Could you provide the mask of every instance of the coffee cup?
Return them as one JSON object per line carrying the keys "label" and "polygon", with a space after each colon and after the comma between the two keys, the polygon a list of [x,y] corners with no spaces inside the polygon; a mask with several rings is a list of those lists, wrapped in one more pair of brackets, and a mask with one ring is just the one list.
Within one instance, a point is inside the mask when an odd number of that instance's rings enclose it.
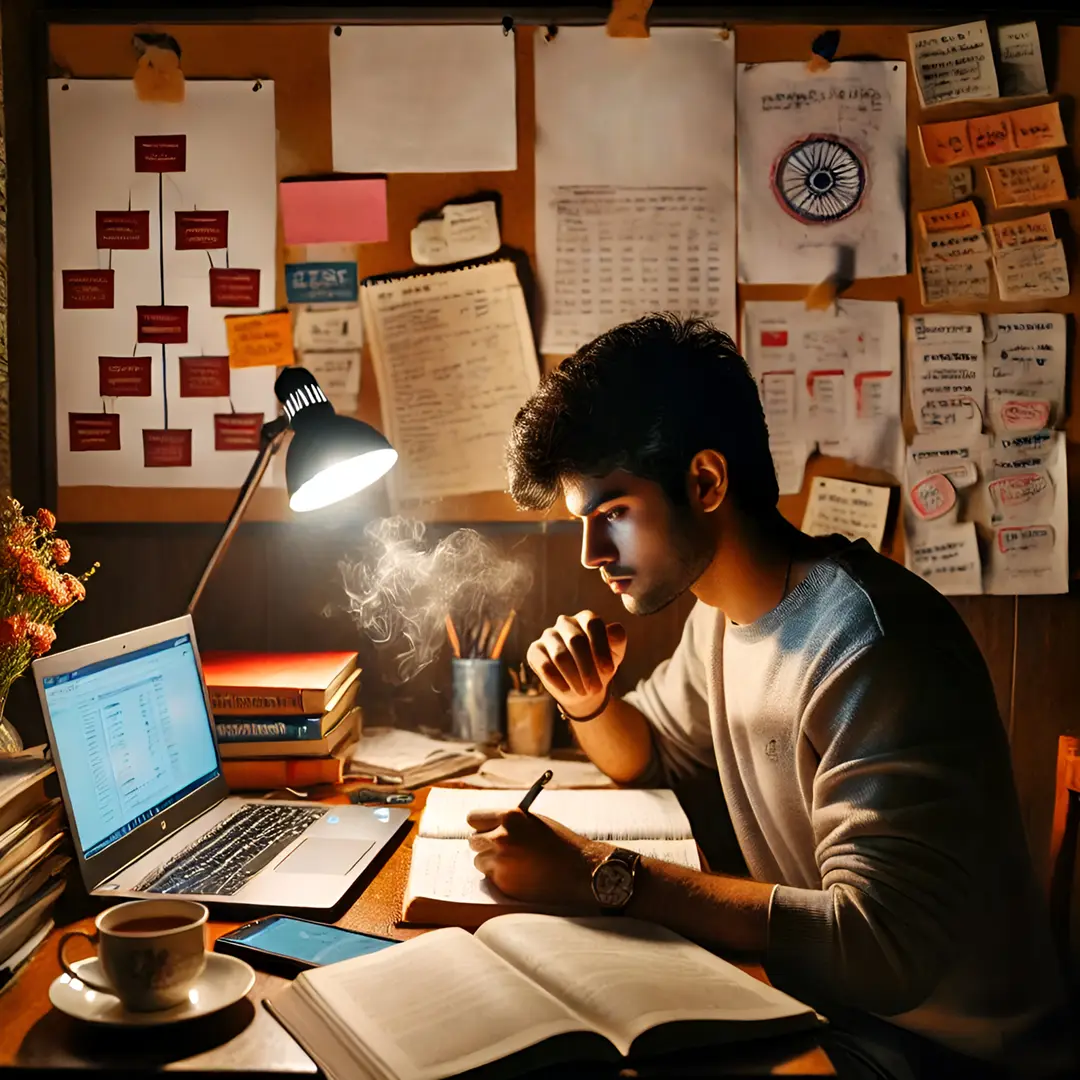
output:
{"label": "coffee cup", "polygon": [[[189,991],[206,966],[205,924],[208,918],[208,909],[200,903],[177,899],[151,899],[122,903],[103,911],[95,918],[95,932],[71,931],[61,937],[58,950],[60,963],[66,975],[93,990],[116,996],[128,1010],[144,1012],[167,1009],[187,1000]],[[106,981],[91,980],[71,967],[64,954],[67,941],[81,936],[96,945],[101,972]]]}

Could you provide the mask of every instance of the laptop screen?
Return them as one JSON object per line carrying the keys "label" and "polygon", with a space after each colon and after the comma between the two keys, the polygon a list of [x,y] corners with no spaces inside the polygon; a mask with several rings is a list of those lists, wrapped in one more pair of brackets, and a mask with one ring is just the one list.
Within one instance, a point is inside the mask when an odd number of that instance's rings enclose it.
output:
{"label": "laptop screen", "polygon": [[60,674],[43,677],[42,683],[53,730],[58,764],[63,773],[80,844],[87,859],[219,775],[219,766],[202,684],[190,635],[186,635]]}

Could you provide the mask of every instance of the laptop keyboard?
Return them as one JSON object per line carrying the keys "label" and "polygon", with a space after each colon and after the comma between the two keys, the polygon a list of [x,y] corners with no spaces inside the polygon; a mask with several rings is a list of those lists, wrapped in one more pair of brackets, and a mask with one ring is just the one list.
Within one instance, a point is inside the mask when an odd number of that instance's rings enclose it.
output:
{"label": "laptop keyboard", "polygon": [[156,893],[179,893],[213,895],[233,895],[257,873],[264,868],[311,825],[327,812],[327,807],[280,806],[254,803],[245,804],[139,883],[137,891]]}

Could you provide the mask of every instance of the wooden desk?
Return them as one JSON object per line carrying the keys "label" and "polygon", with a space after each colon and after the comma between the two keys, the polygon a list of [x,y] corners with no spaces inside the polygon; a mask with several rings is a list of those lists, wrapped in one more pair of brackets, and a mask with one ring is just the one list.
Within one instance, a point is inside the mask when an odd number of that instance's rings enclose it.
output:
{"label": "wooden desk", "polygon": [[[261,1005],[261,1000],[285,984],[283,979],[259,972],[249,998],[211,1017],[170,1028],[131,1032],[85,1025],[55,1010],[48,1001],[49,984],[59,975],[57,944],[60,934],[71,927],[92,930],[93,915],[55,929],[13,985],[0,994],[0,1069],[100,1070],[127,1080],[168,1070],[229,1077],[304,1077],[318,1074],[315,1065]],[[398,926],[417,820],[427,795],[423,789],[413,803],[410,829],[378,874],[336,924],[351,929],[403,939],[426,931]],[[685,1075],[835,1075],[827,1056],[811,1037],[803,1037],[724,1049],[721,1061],[687,1060]],[[662,1070],[622,1070],[622,1076],[676,1076],[682,1071],[666,1063]],[[236,922],[214,920],[207,925],[212,939],[238,926]],[[325,801],[346,802],[347,797],[339,791],[324,795]],[[764,972],[754,965],[741,966],[764,981]],[[566,1068],[554,1074],[566,1078]],[[603,1075],[597,1068],[590,1075]]]}

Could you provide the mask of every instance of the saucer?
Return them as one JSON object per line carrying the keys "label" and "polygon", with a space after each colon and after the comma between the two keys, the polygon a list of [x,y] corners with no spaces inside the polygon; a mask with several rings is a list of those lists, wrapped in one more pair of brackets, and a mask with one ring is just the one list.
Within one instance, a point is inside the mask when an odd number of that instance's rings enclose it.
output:
{"label": "saucer", "polygon": [[[115,996],[92,990],[63,973],[53,981],[49,990],[49,1001],[59,1010],[78,1019],[92,1023],[115,1026],[145,1027],[169,1024],[205,1016],[235,1003],[245,996],[254,985],[255,973],[245,961],[228,955],[208,952],[206,968],[189,990],[189,1000],[167,1009],[147,1012],[128,1011]],[[72,969],[95,981],[105,981],[99,960],[94,957],[73,962]]]}

